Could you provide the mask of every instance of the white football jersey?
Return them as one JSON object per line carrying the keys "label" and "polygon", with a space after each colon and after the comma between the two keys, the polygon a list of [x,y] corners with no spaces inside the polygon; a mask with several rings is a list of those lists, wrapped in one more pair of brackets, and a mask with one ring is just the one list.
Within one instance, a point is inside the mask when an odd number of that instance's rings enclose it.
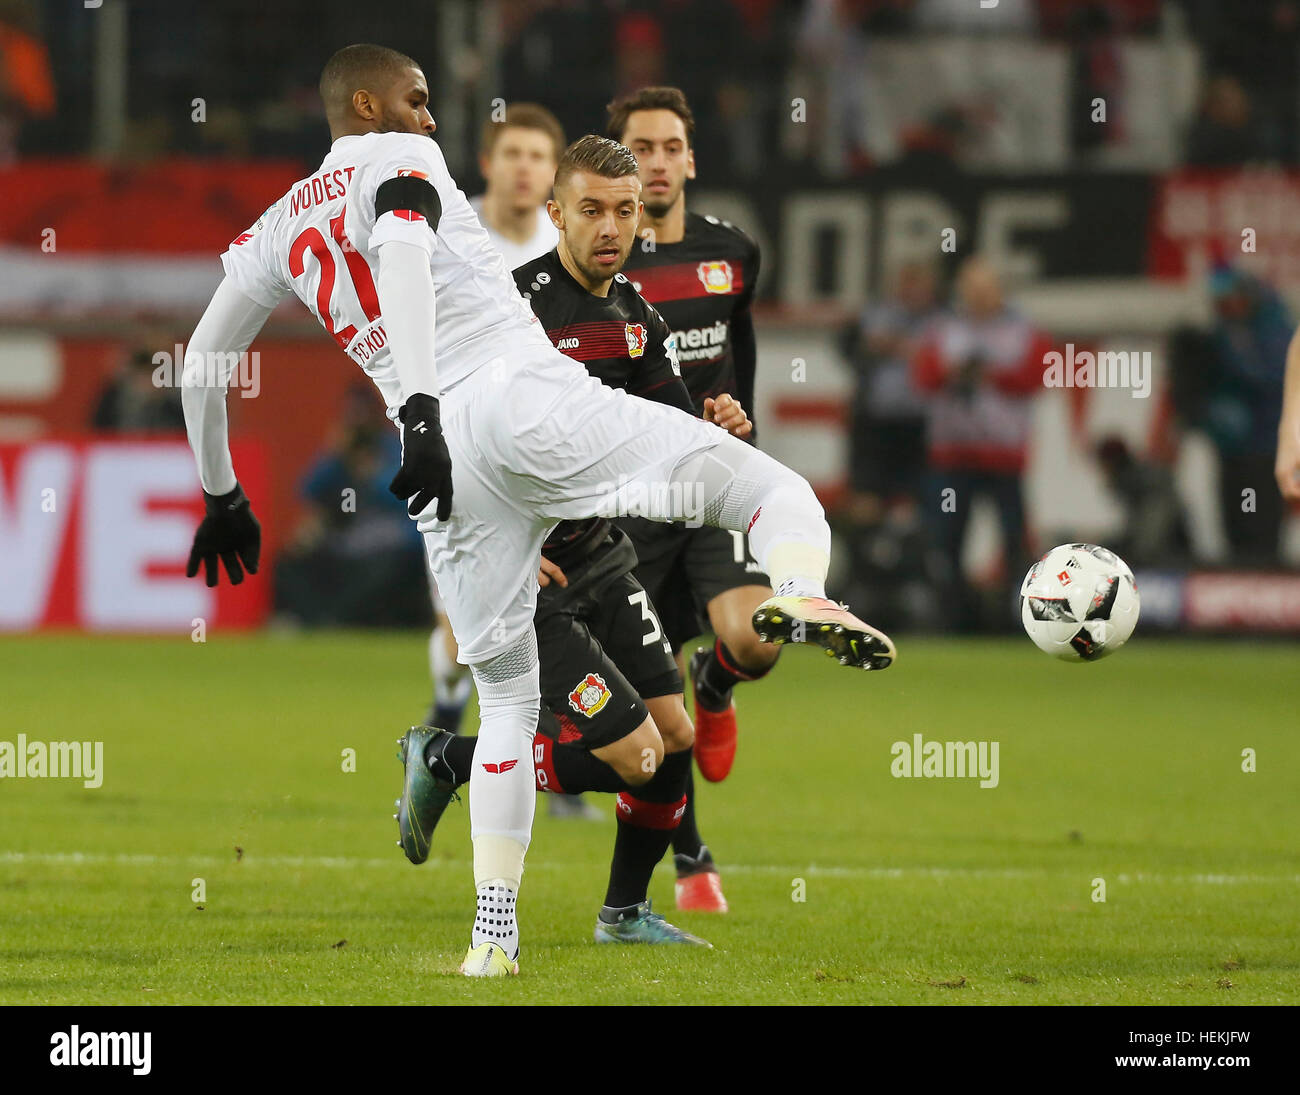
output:
{"label": "white football jersey", "polygon": [[524,243],[516,243],[497,232],[483,217],[483,195],[470,198],[470,204],[479,218],[492,243],[502,254],[507,267],[511,271],[549,252],[557,246],[559,239],[558,232],[547,213],[545,205],[539,206],[536,212],[536,223],[534,232]]}
{"label": "white football jersey", "polygon": [[[318,171],[294,184],[250,229],[236,238],[221,258],[226,274],[246,297],[269,307],[293,291],[347,354],[377,383],[393,419],[405,400],[383,325],[376,288],[379,245],[394,239],[418,244],[428,252],[436,300],[435,353],[439,387],[444,391],[488,362],[530,347],[551,348],[532,310],[520,296],[503,259],[449,173],[438,145],[427,136],[404,133],[372,133],[337,138]],[[420,214],[396,209],[375,218],[375,193],[383,182],[406,174],[424,178],[436,189],[442,209],[435,228]]]}

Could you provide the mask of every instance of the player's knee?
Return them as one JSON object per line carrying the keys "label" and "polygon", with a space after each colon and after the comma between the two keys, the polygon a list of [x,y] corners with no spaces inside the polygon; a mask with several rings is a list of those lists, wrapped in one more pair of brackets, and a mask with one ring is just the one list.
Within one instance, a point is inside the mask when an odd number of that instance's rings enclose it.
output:
{"label": "player's knee", "polygon": [[666,698],[666,702],[660,704],[654,714],[655,721],[659,731],[665,753],[677,753],[692,747],[695,739],[694,726],[684,707],[681,695]]}
{"label": "player's knee", "polygon": [[654,719],[647,717],[638,728],[615,744],[603,758],[629,786],[642,786],[653,778],[663,760],[664,752],[664,743]]}

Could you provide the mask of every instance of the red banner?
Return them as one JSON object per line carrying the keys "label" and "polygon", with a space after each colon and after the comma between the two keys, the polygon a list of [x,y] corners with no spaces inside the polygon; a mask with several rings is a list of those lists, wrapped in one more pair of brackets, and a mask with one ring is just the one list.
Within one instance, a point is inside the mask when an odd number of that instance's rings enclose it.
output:
{"label": "red banner", "polygon": [[[184,441],[73,438],[0,445],[0,630],[20,632],[60,626],[95,631],[193,632],[201,624],[206,635],[216,628],[249,628],[264,622],[270,609],[270,560],[264,551],[259,575],[235,589],[224,580],[216,590],[183,575],[195,529],[204,511],[192,453]],[[266,496],[266,465],[260,444],[239,441],[231,445],[244,487],[253,498]]]}
{"label": "red banner", "polygon": [[28,161],[0,170],[0,187],[6,199],[0,205],[0,242],[61,255],[87,252],[197,254],[216,259],[238,232],[250,225],[304,173],[302,166],[294,161],[233,161],[171,160],[115,167],[83,159]]}
{"label": "red banner", "polygon": [[1191,170],[1170,174],[1161,183],[1153,209],[1149,240],[1149,272],[1158,277],[1180,280],[1204,270],[1221,260],[1261,277],[1285,291],[1300,284],[1300,172],[1238,170],[1228,171]]}

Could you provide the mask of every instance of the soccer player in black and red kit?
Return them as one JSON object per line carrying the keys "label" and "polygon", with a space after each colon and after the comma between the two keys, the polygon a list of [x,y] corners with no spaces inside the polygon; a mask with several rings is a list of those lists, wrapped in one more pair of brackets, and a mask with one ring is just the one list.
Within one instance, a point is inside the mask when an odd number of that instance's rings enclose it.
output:
{"label": "soccer player in black and red kit", "polygon": [[[698,413],[707,400],[729,393],[752,414],[756,351],[751,309],[761,256],[754,240],[728,222],[686,211],[685,181],[695,177],[693,116],[684,94],[677,88],[649,86],[609,104],[608,134],[638,156],[645,212],[625,271],[639,292],[654,305],[675,333],[682,375]],[[708,629],[717,636],[711,649],[699,649],[688,663],[694,700],[696,762],[705,778],[716,783],[730,774],[738,735],[732,687],[764,676],[776,662],[780,647],[760,641],[750,621],[755,609],[772,594],[768,579],[747,549],[744,537],[723,530],[626,518],[620,524],[633,540],[639,559],[636,575],[661,610],[665,629],[681,666],[681,646]],[[713,859],[697,831],[693,793],[674,837],[678,908],[725,912],[727,907]]]}
{"label": "soccer player in black and red kit", "polygon": [[[558,523],[543,544],[536,626],[541,667],[542,718],[534,749],[535,776],[541,790],[617,792],[618,829],[608,891],[594,931],[597,942],[700,943],[653,913],[647,897],[648,882],[686,808],[694,730],[684,708],[682,679],[652,602],[632,574],[637,558],[627,535],[611,520],[613,514]],[[633,242],[640,205],[636,161],[625,147],[601,137],[587,137],[571,146],[562,157],[549,210],[561,234],[558,248],[514,270],[515,280],[553,344],[608,386],[694,414],[692,400],[679,372],[672,332],[619,271]],[[468,778],[477,742],[439,730],[427,732],[426,754],[431,772],[448,790]],[[742,438],[751,428],[742,408],[726,394],[705,401],[702,416]],[[584,407],[569,407],[574,430],[582,430]]]}

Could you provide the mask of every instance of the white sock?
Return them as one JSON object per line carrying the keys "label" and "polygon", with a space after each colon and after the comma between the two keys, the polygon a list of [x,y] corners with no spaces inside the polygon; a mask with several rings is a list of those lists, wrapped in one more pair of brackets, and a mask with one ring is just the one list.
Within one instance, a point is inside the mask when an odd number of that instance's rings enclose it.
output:
{"label": "white sock", "polygon": [[476,947],[485,942],[492,942],[500,945],[511,960],[517,959],[519,951],[519,934],[516,913],[517,889],[511,886],[508,880],[495,879],[478,883],[476,914],[472,934],[471,947]]}
{"label": "white sock", "polygon": [[477,907],[471,946],[488,941],[500,943],[512,959],[518,954],[519,936],[515,907],[536,801],[532,748],[540,706],[539,670],[534,632],[530,629],[518,644],[495,658],[472,669],[480,700],[480,725],[469,789],[469,808],[473,843]]}
{"label": "white sock", "polygon": [[779,539],[768,544],[764,564],[777,596],[784,596],[826,598],[824,583],[829,563],[829,552],[820,545],[789,539]]}
{"label": "white sock", "polygon": [[781,582],[777,585],[774,592],[777,597],[808,597],[826,599],[824,585],[808,578],[794,577]]}

